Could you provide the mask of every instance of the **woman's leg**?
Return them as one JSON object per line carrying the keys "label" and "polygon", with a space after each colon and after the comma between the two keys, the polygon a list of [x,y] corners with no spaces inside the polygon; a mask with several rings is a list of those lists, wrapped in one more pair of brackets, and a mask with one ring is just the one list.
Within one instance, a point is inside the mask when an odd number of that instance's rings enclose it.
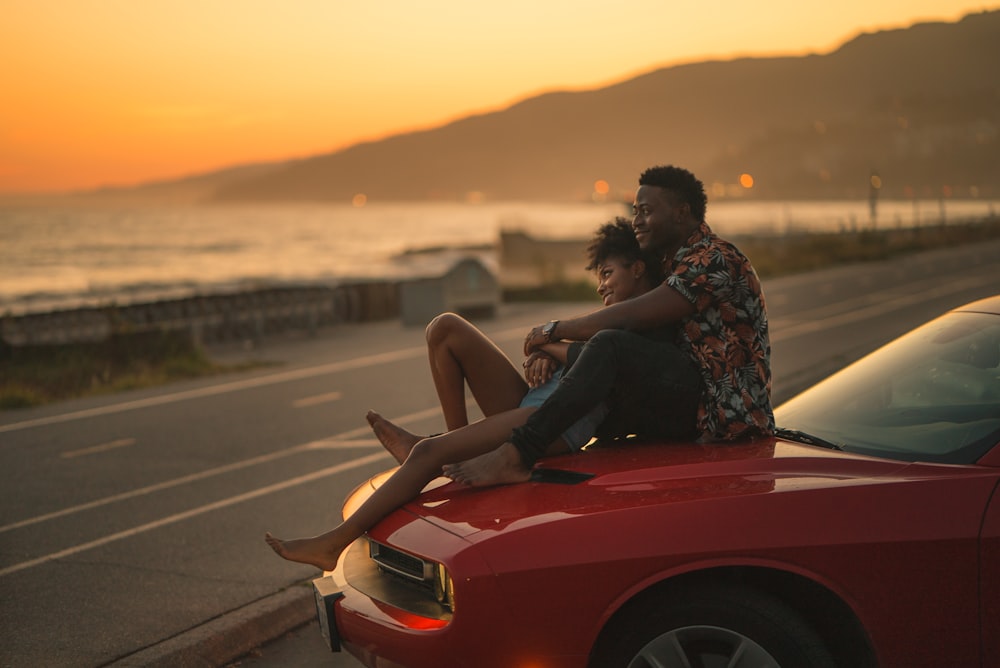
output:
{"label": "woman's leg", "polygon": [[[431,370],[447,428],[451,430],[468,425],[464,384],[468,383],[484,415],[491,416],[517,407],[528,391],[527,384],[509,359],[494,343],[472,324],[454,313],[445,313],[435,318],[427,327],[426,334]],[[406,459],[411,448],[422,438],[398,426],[374,411],[368,411],[366,418],[377,438],[400,464]]]}
{"label": "woman's leg", "polygon": [[468,425],[468,417],[465,399],[465,384],[467,383],[482,413],[489,416],[516,408],[528,390],[528,386],[519,370],[499,347],[477,328],[463,318],[453,313],[444,313],[433,319],[426,329],[426,336],[431,372],[444,416],[446,426],[449,431]]}
{"label": "woman's leg", "polygon": [[323,534],[310,538],[290,540],[281,540],[266,533],[265,540],[279,556],[289,560],[313,565],[325,570],[332,570],[344,549],[389,513],[416,497],[429,482],[440,475],[444,465],[476,457],[495,448],[507,438],[514,427],[523,423],[535,408],[518,408],[485,418],[467,426],[438,436],[423,439],[414,445],[405,461],[353,514],[337,527]]}

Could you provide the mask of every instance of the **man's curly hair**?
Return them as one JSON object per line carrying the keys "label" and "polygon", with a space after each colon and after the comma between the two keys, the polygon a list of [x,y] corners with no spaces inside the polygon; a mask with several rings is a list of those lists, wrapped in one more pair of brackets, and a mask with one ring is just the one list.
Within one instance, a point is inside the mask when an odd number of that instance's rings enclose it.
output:
{"label": "man's curly hair", "polygon": [[681,202],[688,204],[694,218],[700,222],[704,222],[707,208],[707,196],[705,192],[703,183],[688,170],[674,166],[654,166],[642,173],[639,179],[639,185],[656,186],[671,192],[675,198]]}
{"label": "man's curly hair", "polygon": [[657,285],[664,280],[663,270],[659,259],[643,252],[636,240],[630,220],[620,216],[612,222],[606,223],[600,227],[591,240],[587,248],[587,255],[589,262],[586,269],[592,272],[612,258],[619,258],[628,266],[639,260],[643,260],[646,266],[646,271],[651,285]]}

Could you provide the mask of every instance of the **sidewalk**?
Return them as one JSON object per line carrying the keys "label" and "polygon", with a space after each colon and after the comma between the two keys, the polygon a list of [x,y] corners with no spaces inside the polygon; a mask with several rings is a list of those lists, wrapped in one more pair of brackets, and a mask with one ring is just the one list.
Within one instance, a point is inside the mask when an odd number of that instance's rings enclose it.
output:
{"label": "sidewalk", "polygon": [[139,668],[217,667],[223,666],[246,655],[254,649],[280,637],[292,630],[310,622],[316,615],[311,582],[304,582],[300,586],[279,592],[217,618],[178,636],[167,639],[151,647],[109,665],[109,668]]}

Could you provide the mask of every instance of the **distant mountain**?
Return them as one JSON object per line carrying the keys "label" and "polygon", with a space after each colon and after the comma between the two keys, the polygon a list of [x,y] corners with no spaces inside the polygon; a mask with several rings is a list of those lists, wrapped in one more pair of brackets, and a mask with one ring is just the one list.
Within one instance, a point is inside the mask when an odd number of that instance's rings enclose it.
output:
{"label": "distant mountain", "polygon": [[[608,181],[614,197],[630,195],[640,171],[649,165],[670,163],[689,167],[711,188],[713,198],[737,195],[761,198],[824,198],[867,197],[873,171],[882,179],[882,197],[1000,196],[1000,74],[1000,10],[970,15],[955,23],[925,23],[902,29],[860,35],[827,55],[702,62],[660,69],[605,88],[579,92],[554,92],[527,99],[501,111],[468,117],[431,130],[403,134],[328,154],[290,162],[216,184],[212,202],[305,200],[349,202],[356,193],[364,193],[369,201],[484,198],[488,200],[587,200],[597,179]],[[755,177],[752,192],[735,186],[743,171]]]}
{"label": "distant mountain", "polygon": [[[140,203],[179,204],[195,204],[210,201],[215,197],[217,191],[230,184],[244,182],[250,179],[259,178],[285,168],[285,163],[265,163],[238,166],[216,171],[165,181],[154,182],[136,186],[112,186],[100,188],[81,193],[74,193],[67,196],[71,200],[83,198],[89,203],[99,203],[106,201],[118,204]],[[31,197],[31,195],[19,198],[29,200],[34,199],[51,200],[50,196]]]}

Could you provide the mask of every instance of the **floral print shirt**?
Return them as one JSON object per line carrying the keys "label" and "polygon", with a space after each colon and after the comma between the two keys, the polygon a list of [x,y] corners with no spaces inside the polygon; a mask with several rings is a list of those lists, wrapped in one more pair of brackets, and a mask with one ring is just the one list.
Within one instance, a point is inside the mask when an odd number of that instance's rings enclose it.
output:
{"label": "floral print shirt", "polygon": [[698,229],[674,257],[667,271],[666,283],[694,305],[696,311],[680,323],[677,345],[689,353],[701,371],[705,389],[698,411],[698,426],[705,438],[728,439],[772,435],[774,428],[774,419],[770,401],[771,382],[769,333],[765,302],[760,282],[748,258],[732,244],[716,236],[705,222]]}

